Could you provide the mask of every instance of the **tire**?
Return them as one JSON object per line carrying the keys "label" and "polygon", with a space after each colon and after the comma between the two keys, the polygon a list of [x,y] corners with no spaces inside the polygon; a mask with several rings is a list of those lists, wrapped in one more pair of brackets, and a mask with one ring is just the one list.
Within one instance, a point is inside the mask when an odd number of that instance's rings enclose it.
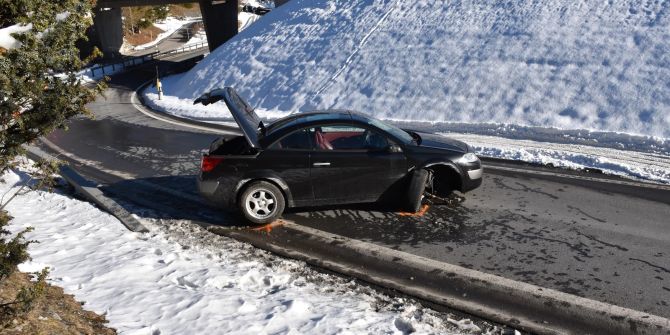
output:
{"label": "tire", "polygon": [[274,221],[281,216],[285,208],[285,200],[282,191],[272,183],[265,181],[253,181],[246,186],[238,199],[238,208],[248,222],[255,224],[266,224]]}
{"label": "tire", "polygon": [[421,203],[425,189],[429,172],[423,169],[418,170],[414,170],[412,174],[408,188],[407,195],[403,206],[406,211],[414,213],[419,211],[421,207]]}

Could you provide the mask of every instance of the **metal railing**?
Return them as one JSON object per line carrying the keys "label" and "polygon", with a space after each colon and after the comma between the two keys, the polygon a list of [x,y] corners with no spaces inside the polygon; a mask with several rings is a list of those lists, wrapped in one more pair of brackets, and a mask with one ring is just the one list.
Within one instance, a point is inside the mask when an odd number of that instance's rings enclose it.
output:
{"label": "metal railing", "polygon": [[154,59],[161,59],[168,58],[171,56],[187,53],[195,51],[209,47],[207,42],[199,42],[199,43],[188,45],[181,48],[160,53],[154,54]]}
{"label": "metal railing", "polygon": [[96,77],[96,74],[104,76],[118,73],[137,66],[150,63],[154,61],[169,58],[178,55],[197,51],[208,47],[207,41],[194,44],[185,46],[178,49],[162,52],[156,52],[141,56],[133,57],[129,57],[117,62],[97,65],[88,69],[92,77]]}

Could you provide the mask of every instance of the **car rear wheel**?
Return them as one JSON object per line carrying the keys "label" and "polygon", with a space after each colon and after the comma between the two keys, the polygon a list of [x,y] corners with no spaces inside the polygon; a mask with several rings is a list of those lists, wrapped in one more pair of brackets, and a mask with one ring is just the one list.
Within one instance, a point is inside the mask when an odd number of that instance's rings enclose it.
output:
{"label": "car rear wheel", "polygon": [[244,190],[239,199],[238,206],[241,212],[247,221],[256,224],[266,224],[274,221],[282,214],[285,207],[285,202],[284,197],[280,189],[273,184],[265,181],[256,181],[250,183]]}
{"label": "car rear wheel", "polygon": [[427,170],[421,169],[419,170],[414,170],[411,176],[406,199],[404,205],[406,211],[413,212],[418,212],[421,207],[421,203],[425,189],[429,174]]}

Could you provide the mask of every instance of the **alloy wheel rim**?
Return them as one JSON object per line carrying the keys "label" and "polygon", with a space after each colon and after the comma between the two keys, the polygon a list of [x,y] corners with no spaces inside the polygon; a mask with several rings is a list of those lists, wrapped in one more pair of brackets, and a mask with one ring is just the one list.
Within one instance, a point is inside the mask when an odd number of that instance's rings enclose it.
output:
{"label": "alloy wheel rim", "polygon": [[247,213],[256,219],[265,219],[272,216],[277,211],[277,201],[274,193],[264,188],[259,188],[248,194],[245,200],[245,205]]}

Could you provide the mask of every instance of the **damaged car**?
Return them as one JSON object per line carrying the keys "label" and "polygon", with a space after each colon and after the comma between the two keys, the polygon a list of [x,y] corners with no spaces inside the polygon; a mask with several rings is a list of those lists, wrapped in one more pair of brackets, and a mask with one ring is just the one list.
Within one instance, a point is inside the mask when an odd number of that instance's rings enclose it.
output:
{"label": "damaged car", "polygon": [[196,99],[194,103],[210,104],[223,100],[240,128],[242,136],[222,136],[212,142],[208,151],[202,158],[200,174],[197,179],[199,192],[212,203],[223,209],[237,209],[250,223],[263,224],[277,220],[286,208],[377,202],[389,202],[406,211],[416,212],[420,209],[424,191],[428,190],[436,196],[448,196],[454,189],[464,193],[481,185],[483,168],[480,160],[467,144],[441,135],[401,129],[363,114],[345,110],[328,110],[293,114],[268,124],[264,123],[249,105],[230,87],[209,91]]}

